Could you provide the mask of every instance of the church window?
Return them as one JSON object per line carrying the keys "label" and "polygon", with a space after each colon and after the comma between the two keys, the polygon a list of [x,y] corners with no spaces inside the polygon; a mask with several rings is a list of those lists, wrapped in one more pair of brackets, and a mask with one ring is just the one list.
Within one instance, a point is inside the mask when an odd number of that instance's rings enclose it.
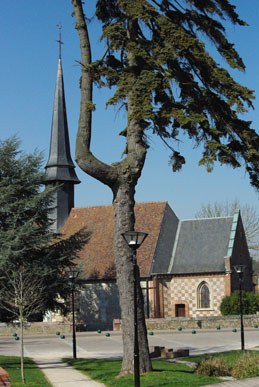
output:
{"label": "church window", "polygon": [[202,282],[199,286],[198,288],[197,295],[198,301],[197,305],[199,309],[211,308],[210,307],[210,291],[207,283],[206,282]]}

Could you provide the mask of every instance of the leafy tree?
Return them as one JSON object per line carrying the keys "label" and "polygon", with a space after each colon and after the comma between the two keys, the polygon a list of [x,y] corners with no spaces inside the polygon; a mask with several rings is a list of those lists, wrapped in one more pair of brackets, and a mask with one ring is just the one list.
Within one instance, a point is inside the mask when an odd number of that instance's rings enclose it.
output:
{"label": "leafy tree", "polygon": [[[231,296],[225,296],[222,300],[220,307],[220,312],[221,310],[222,315],[236,315],[240,314],[240,300],[239,291],[234,291]],[[247,315],[252,314],[256,314],[257,311],[259,311],[259,295],[249,292],[242,291],[243,309],[243,313]]]}
{"label": "leafy tree", "polygon": [[[87,23],[90,19],[87,4],[79,0],[72,0],[81,51],[81,98],[79,124],[76,147],[76,160],[83,171],[111,188],[113,195],[115,230],[114,240],[116,269],[122,315],[124,357],[123,355],[122,373],[133,372],[133,271],[129,250],[123,241],[121,233],[134,229],[134,202],[135,189],[143,169],[148,148],[148,136],[155,133],[171,150],[170,160],[173,171],[179,171],[186,161],[179,149],[179,143],[185,139],[184,135],[203,148],[200,165],[205,165],[210,172],[215,161],[237,168],[244,163],[253,185],[258,188],[259,156],[258,152],[259,138],[248,122],[240,118],[240,114],[252,106],[253,93],[249,89],[238,84],[226,69],[221,67],[206,48],[212,44],[231,68],[243,71],[245,67],[233,44],[227,40],[222,22],[227,18],[233,23],[241,26],[245,25],[235,11],[235,7],[227,0],[186,0],[180,2],[176,0],[97,0],[96,5],[96,15],[102,26],[102,39],[105,45],[102,57],[93,63],[91,56],[91,45]],[[93,83],[98,86],[111,88],[114,93],[107,103],[109,105],[118,105],[126,111],[126,127],[122,128],[121,135],[125,137],[124,157],[119,161],[110,165],[103,162],[94,155],[91,149],[92,113],[95,107],[93,100]],[[141,373],[151,369],[147,341],[142,298],[139,290],[138,314],[140,361]]]}
{"label": "leafy tree", "polygon": [[81,231],[67,239],[63,239],[58,235],[53,234],[50,230],[51,221],[49,217],[54,189],[43,189],[44,174],[41,170],[42,154],[36,151],[32,154],[24,154],[19,148],[20,144],[18,138],[14,137],[0,142],[0,272],[1,284],[9,281],[8,273],[18,271],[21,266],[29,271],[33,277],[43,284],[46,290],[46,296],[41,310],[41,314],[48,310],[54,310],[58,308],[64,308],[64,304],[58,301],[58,295],[65,297],[69,290],[64,274],[64,270],[71,265],[75,265],[74,261],[78,252],[87,241],[89,237],[89,232]]}
{"label": "leafy tree", "polygon": [[259,214],[257,208],[254,206],[247,204],[242,205],[237,199],[230,202],[229,201],[221,202],[209,203],[202,205],[201,209],[195,214],[196,218],[207,217],[233,216],[235,210],[240,210],[245,231],[247,241],[250,252],[252,256],[257,256],[259,251]]}
{"label": "leafy tree", "polygon": [[40,313],[45,306],[45,300],[47,293],[46,285],[42,279],[36,278],[31,268],[22,267],[5,272],[5,277],[0,277],[0,307],[7,311],[11,314],[12,318],[19,321],[20,328],[21,350],[21,379],[23,383],[25,383],[24,364],[24,326],[30,317],[39,311]]}

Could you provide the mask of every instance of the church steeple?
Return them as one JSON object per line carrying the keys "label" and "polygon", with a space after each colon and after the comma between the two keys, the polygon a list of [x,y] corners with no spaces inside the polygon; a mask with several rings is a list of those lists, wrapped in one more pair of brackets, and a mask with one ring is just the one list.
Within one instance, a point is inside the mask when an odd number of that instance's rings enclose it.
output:
{"label": "church steeple", "polygon": [[55,194],[52,215],[51,213],[54,222],[53,227],[54,232],[58,232],[63,225],[67,218],[72,207],[74,207],[74,185],[80,183],[75,171],[75,166],[71,157],[69,136],[67,120],[65,97],[63,76],[61,54],[61,31],[59,31],[59,52],[58,69],[56,81],[52,122],[49,158],[45,167],[46,171],[45,184],[57,184],[58,188]]}

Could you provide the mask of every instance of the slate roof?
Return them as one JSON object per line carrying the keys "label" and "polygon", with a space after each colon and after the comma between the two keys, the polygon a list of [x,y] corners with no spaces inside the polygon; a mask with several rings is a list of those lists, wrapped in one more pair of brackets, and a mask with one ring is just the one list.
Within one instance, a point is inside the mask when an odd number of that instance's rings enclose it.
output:
{"label": "slate roof", "polygon": [[[70,213],[69,217],[61,231],[65,235],[70,235],[83,227],[93,232],[90,241],[82,250],[80,254],[81,261],[84,269],[85,275],[87,279],[94,278],[115,278],[115,273],[113,247],[113,235],[114,231],[113,210],[113,206],[98,206],[92,207],[73,208]],[[164,217],[166,212],[172,211],[166,202],[151,202],[149,203],[138,203],[135,205],[136,223],[135,229],[147,232],[148,236],[143,244],[138,250],[137,256],[141,277],[149,277],[150,271],[155,254],[159,235],[161,231]],[[172,243],[169,239],[169,246]]]}
{"label": "slate roof", "polygon": [[[147,232],[148,236],[143,244],[138,250],[137,258],[142,279],[156,274],[173,275],[197,274],[202,273],[225,272],[225,263],[224,259],[228,254],[230,245],[235,233],[233,217],[209,218],[180,221],[166,202],[151,202],[149,203],[137,203],[135,207],[136,219],[135,229]],[[64,226],[61,231],[65,236],[73,233],[84,227],[93,232],[90,241],[82,250],[80,254],[80,261],[83,267],[86,279],[107,279],[116,278],[113,248],[113,239],[114,231],[113,206],[97,206],[93,207],[73,208]]]}
{"label": "slate roof", "polygon": [[223,217],[221,218],[213,218],[189,220],[181,221],[179,225],[178,233],[175,247],[172,253],[172,256],[168,272],[172,274],[178,274],[220,272],[225,272],[224,257],[227,256],[233,220],[233,217]]}
{"label": "slate roof", "polygon": [[65,97],[62,64],[61,57],[58,63],[58,68],[55,91],[53,113],[52,119],[51,136],[49,158],[45,167],[46,171],[45,181],[50,182],[67,181],[76,184],[80,183],[75,171],[75,167],[71,157],[70,150],[69,136],[67,119]]}

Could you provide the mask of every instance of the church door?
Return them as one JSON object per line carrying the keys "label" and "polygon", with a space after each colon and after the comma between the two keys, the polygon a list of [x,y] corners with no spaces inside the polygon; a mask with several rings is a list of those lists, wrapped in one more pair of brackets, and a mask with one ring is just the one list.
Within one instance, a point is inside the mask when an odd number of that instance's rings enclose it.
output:
{"label": "church door", "polygon": [[178,317],[185,317],[185,304],[176,304],[175,307],[176,308],[175,311],[175,316]]}

